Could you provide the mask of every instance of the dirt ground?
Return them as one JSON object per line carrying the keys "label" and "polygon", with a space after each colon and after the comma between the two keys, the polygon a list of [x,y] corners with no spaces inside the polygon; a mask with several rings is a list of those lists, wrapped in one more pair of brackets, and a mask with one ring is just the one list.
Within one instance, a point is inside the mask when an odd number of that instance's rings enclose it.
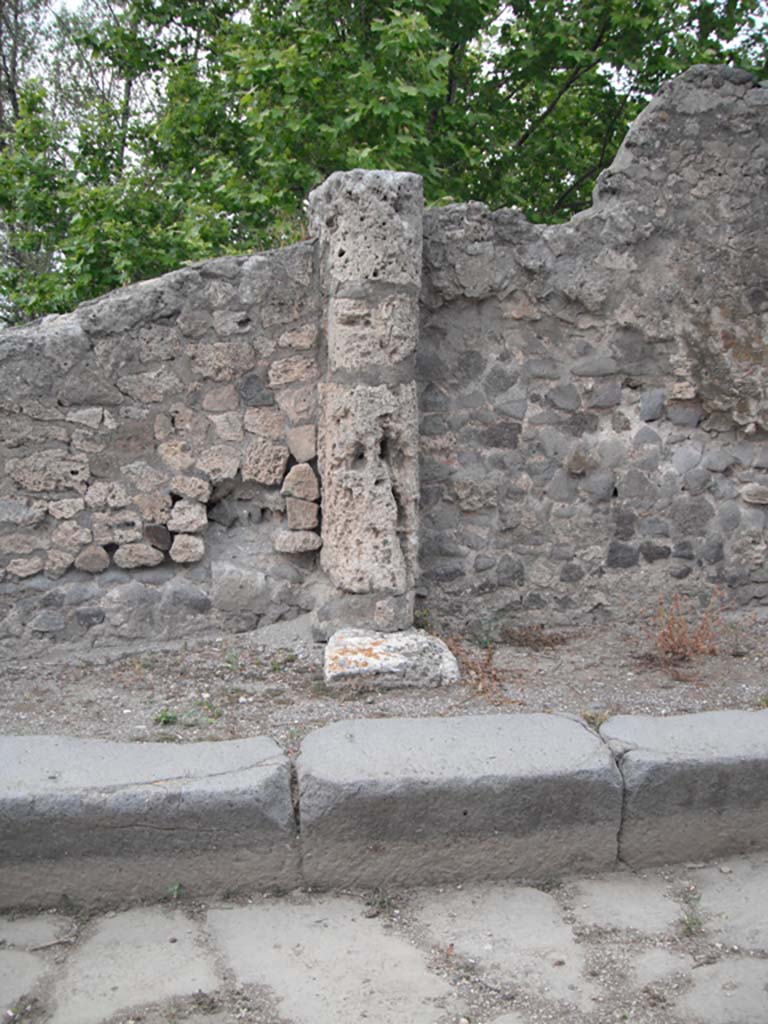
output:
{"label": "dirt ground", "polygon": [[346,718],[406,716],[448,716],[491,713],[566,712],[581,716],[594,726],[614,713],[674,714],[729,708],[754,709],[768,707],[768,621],[753,613],[717,613],[701,616],[683,607],[669,608],[652,622],[634,625],[601,624],[555,629],[500,624],[484,636],[452,637],[449,628],[432,627],[455,650],[463,670],[461,683],[432,690],[349,688],[329,693],[322,678],[323,645],[312,642],[307,617],[251,633],[161,647],[78,653],[52,648],[47,655],[9,660],[0,674],[0,732],[7,734],[59,734],[117,740],[184,742],[270,735],[289,753],[295,753],[305,733],[324,724]]}

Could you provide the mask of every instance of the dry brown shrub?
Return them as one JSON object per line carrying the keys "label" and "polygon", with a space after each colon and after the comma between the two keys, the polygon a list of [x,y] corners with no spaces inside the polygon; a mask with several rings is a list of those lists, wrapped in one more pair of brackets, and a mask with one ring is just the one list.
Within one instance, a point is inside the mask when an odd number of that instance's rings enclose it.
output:
{"label": "dry brown shrub", "polygon": [[485,698],[489,703],[497,705],[511,703],[504,691],[504,674],[493,665],[494,649],[491,645],[484,646],[479,652],[457,637],[444,638],[445,642],[458,661],[460,672],[460,681],[471,688],[476,694]]}
{"label": "dry brown shrub", "polygon": [[543,625],[518,626],[506,625],[501,627],[501,635],[504,642],[513,646],[521,647],[535,651],[551,649],[564,645],[568,642],[569,637],[562,633],[547,631]]}
{"label": "dry brown shrub", "polygon": [[660,598],[652,623],[645,631],[650,648],[650,654],[653,659],[667,666],[673,666],[700,656],[717,655],[725,640],[725,626],[722,619],[723,597],[722,592],[716,592],[705,609],[699,614],[689,601],[685,601],[680,595],[675,595],[667,602]]}

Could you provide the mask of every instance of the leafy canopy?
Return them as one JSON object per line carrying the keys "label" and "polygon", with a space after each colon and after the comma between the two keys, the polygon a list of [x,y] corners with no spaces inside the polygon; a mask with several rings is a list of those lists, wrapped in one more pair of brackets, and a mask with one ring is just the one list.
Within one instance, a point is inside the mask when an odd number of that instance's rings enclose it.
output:
{"label": "leafy canopy", "polygon": [[735,63],[765,76],[768,71],[767,0],[515,0],[261,0],[85,0],[77,10],[61,10],[38,32],[43,0],[0,0],[0,316],[9,323],[64,309],[116,286],[173,269],[185,261],[279,244],[302,236],[306,193],[334,170],[360,165],[421,172],[428,202],[482,200],[492,206],[518,205],[535,221],[563,220],[587,205],[597,174],[610,163],[630,121],[664,80],[696,62]]}

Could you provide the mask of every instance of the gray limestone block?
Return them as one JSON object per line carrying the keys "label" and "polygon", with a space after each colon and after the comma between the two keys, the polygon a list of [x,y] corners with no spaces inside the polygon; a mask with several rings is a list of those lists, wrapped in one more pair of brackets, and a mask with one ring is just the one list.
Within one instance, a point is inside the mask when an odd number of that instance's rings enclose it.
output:
{"label": "gray limestone block", "polygon": [[722,711],[658,718],[646,715],[613,717],[603,724],[599,733],[618,753],[625,786],[624,816],[620,840],[620,856],[633,867],[669,862],[715,858],[731,853],[744,853],[757,848],[768,848],[768,710],[760,711]]}
{"label": "gray limestone block", "polygon": [[339,722],[314,732],[303,743],[297,765],[300,795],[303,870],[306,882],[313,886],[411,884],[487,878],[550,878],[562,871],[601,870],[615,864],[622,795],[620,775],[608,748],[578,720],[553,715],[533,714],[441,718],[370,720]]}
{"label": "gray limestone block", "polygon": [[297,852],[288,760],[269,738],[191,744],[123,743],[55,736],[7,736],[0,738],[0,762],[4,766],[0,782],[0,906],[54,903],[64,893],[75,900],[160,897],[178,880],[190,891],[211,894],[240,886],[289,887],[298,884]]}

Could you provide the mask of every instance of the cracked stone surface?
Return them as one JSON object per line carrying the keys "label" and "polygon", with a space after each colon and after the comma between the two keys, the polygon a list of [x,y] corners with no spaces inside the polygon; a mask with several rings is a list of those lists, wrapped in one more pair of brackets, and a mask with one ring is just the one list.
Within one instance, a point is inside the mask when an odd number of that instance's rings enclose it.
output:
{"label": "cracked stone surface", "polygon": [[[172,905],[150,906],[88,918],[60,911],[0,919],[0,1016],[36,1024],[327,1024],[663,1024],[764,1024],[768,1018],[768,942],[753,926],[766,918],[768,852],[707,864],[671,866],[637,875],[627,869],[585,878],[554,878],[539,888],[511,883],[318,895],[300,892],[279,896],[255,892],[236,901],[201,903],[191,891]],[[724,935],[748,937],[751,947],[724,941]]]}
{"label": "cracked stone surface", "polygon": [[[35,737],[0,737],[0,761],[8,766],[0,781],[0,805],[13,826],[0,832],[0,895],[3,905],[53,903],[65,892],[70,899],[88,900],[91,893],[100,891],[103,899],[158,899],[171,883],[167,878],[168,864],[188,883],[211,884],[210,871],[226,877],[222,864],[256,883],[260,871],[262,884],[297,885],[294,815],[290,792],[289,763],[275,743],[265,737],[192,746],[160,744],[125,744],[57,736]],[[220,883],[208,892],[222,891]]]}

